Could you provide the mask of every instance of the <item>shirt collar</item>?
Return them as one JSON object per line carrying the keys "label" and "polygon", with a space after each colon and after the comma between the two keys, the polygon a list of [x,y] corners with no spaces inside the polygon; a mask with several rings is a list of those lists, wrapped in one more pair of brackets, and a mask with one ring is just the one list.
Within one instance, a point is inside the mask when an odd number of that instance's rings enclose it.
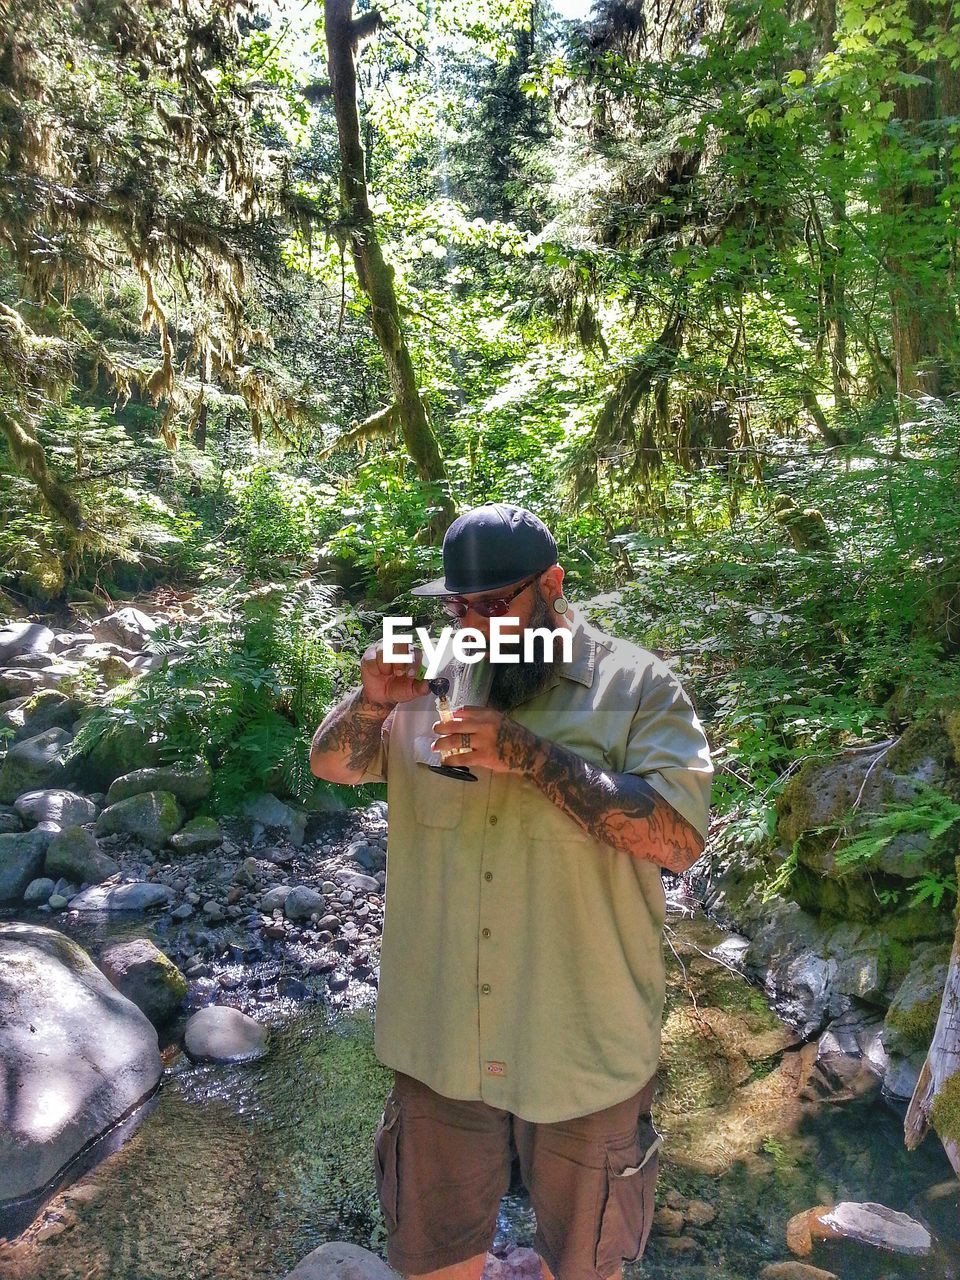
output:
{"label": "shirt collar", "polygon": [[599,648],[610,649],[609,641],[589,624],[579,607],[571,603],[569,607],[573,616],[572,621],[573,640],[571,662],[557,665],[557,676],[574,680],[588,687],[592,687]]}

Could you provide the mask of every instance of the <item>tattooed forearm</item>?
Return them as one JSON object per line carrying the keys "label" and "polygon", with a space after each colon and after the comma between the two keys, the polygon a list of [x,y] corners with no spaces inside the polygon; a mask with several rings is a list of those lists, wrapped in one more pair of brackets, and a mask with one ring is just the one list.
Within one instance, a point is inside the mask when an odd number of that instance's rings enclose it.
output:
{"label": "tattooed forearm", "polygon": [[393,704],[368,701],[361,687],[350,694],[328,713],[313,737],[310,756],[311,771],[316,775],[332,781],[347,782],[356,781],[366,770],[380,746],[382,724],[394,708]]}
{"label": "tattooed forearm", "polygon": [[497,745],[501,760],[535,784],[557,807],[594,838],[630,855],[652,861],[677,875],[691,866],[703,849],[702,837],[652,788],[638,775],[613,772],[592,764],[566,748],[538,736],[505,716],[498,732]]}

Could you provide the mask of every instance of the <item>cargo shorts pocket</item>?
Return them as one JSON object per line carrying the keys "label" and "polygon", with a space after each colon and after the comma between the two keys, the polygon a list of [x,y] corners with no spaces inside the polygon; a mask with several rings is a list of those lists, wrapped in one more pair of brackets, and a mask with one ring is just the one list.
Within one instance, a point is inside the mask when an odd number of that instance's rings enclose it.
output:
{"label": "cargo shorts pocket", "polygon": [[385,1223],[389,1232],[396,1231],[398,1224],[398,1146],[401,1110],[399,1101],[391,1095],[387,1099],[382,1117],[376,1129],[374,1140],[374,1161],[377,1193]]}
{"label": "cargo shorts pocket", "polygon": [[634,1138],[626,1142],[622,1139],[611,1141],[606,1150],[605,1180],[595,1258],[595,1266],[600,1276],[609,1277],[620,1267],[623,1260],[636,1261],[642,1256],[652,1227],[659,1150],[664,1140],[653,1124],[650,1112],[640,1116]]}

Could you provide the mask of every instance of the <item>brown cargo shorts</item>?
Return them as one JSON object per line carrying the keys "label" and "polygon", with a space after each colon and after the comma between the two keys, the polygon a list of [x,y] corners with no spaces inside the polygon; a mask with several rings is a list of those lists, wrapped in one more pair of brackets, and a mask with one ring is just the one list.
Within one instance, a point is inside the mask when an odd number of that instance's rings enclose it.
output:
{"label": "brown cargo shorts", "polygon": [[376,1185],[387,1232],[388,1264],[405,1275],[417,1275],[457,1263],[487,1251],[494,1242],[501,1197],[507,1192],[514,1152],[538,1222],[533,1245],[558,1280],[608,1280],[625,1261],[642,1257],[652,1225],[660,1137],[650,1116],[656,1075],[632,1098],[595,1113],[560,1122],[535,1124],[482,1102],[447,1099],[410,1076],[397,1072],[373,1140]]}

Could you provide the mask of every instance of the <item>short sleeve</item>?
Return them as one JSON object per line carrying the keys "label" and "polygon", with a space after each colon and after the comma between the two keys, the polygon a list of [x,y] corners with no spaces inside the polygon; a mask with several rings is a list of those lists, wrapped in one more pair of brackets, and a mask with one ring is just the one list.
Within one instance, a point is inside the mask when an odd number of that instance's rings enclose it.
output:
{"label": "short sleeve", "polygon": [[396,708],[394,707],[384,721],[381,727],[381,734],[380,743],[376,752],[363,775],[358,780],[358,784],[373,782],[387,782],[387,774],[390,733],[392,729]]}
{"label": "short sleeve", "polygon": [[623,772],[638,774],[707,840],[711,786],[714,772],[706,736],[692,703],[673,672],[663,662],[659,662],[645,675],[639,705],[632,719],[625,754]]}

